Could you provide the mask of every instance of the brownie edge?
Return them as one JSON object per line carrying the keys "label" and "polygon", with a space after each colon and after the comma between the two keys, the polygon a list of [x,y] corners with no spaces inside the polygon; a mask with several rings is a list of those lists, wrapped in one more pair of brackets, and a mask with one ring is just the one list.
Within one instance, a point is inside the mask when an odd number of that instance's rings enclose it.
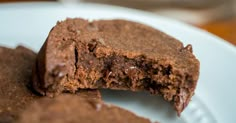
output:
{"label": "brownie edge", "polygon": [[33,93],[29,88],[30,82],[31,82],[32,72],[33,62],[34,64],[36,58],[36,54],[31,50],[22,46],[18,46],[14,49],[4,47],[0,46],[0,69],[1,67],[0,74],[0,123],[14,123],[18,117],[21,111],[25,109],[29,104],[35,101],[39,98],[39,96]]}
{"label": "brownie edge", "polygon": [[83,98],[77,96],[69,95],[60,95],[54,99],[44,98],[28,107],[21,115],[18,123],[79,123],[77,122],[84,123],[117,123],[121,123],[125,122],[130,123],[151,123],[151,121],[145,118],[140,117],[129,111],[118,107],[116,106],[106,104],[102,101],[94,100]]}

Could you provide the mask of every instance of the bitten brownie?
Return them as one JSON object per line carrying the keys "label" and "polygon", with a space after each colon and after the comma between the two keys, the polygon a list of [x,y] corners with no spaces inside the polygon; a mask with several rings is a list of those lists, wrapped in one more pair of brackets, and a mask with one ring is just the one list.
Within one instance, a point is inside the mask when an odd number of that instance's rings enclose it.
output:
{"label": "bitten brownie", "polygon": [[45,98],[38,101],[27,108],[21,115],[18,123],[151,123],[148,119],[137,116],[134,114],[124,109],[120,108],[116,106],[106,104],[101,101],[88,99],[79,97],[80,96],[68,95],[60,95],[54,99],[50,98]]}
{"label": "bitten brownie", "polygon": [[29,83],[31,81],[32,69],[34,63],[36,58],[36,54],[32,51],[28,49],[21,46],[19,46],[15,49],[6,48],[0,46],[0,69],[1,67],[0,74],[0,123],[10,123],[14,122],[17,118],[20,111],[24,109],[28,105],[36,100],[36,99],[40,97],[34,94],[28,89]]}
{"label": "bitten brownie", "polygon": [[74,19],[68,19],[62,22],[58,22],[56,26],[52,28],[48,36],[37,57],[36,70],[34,75],[36,78],[33,83],[35,90],[44,95],[52,96],[58,94],[63,91],[75,92],[79,88],[103,88],[129,90],[135,91],[146,90],[154,94],[162,95],[164,99],[173,103],[178,115],[181,113],[188,104],[191,98],[194,93],[199,75],[199,62],[193,54],[191,44],[184,47],[181,42],[166,34],[146,25],[124,20],[101,20],[89,22],[89,21],[82,19],[76,18]]}

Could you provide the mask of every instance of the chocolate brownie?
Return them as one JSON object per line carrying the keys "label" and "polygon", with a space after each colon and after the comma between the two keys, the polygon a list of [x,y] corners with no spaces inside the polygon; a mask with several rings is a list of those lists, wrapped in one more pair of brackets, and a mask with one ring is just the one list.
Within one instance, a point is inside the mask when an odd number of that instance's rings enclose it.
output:
{"label": "chocolate brownie", "polygon": [[31,80],[32,71],[32,67],[35,61],[36,55],[34,52],[28,49],[21,46],[19,46],[15,49],[13,49],[2,47],[0,47],[0,66],[1,70],[0,71],[0,123],[9,123],[14,121],[17,117],[19,112],[23,109],[30,103],[37,99],[39,97],[38,96],[32,93],[28,88],[29,83]]}
{"label": "chocolate brownie", "polygon": [[[83,89],[81,90],[77,90],[75,94],[76,95],[79,97],[87,99],[100,100],[101,100],[101,94],[99,90],[95,89]],[[65,94],[67,93],[62,93]]]}
{"label": "chocolate brownie", "polygon": [[[31,91],[30,86],[32,75],[32,68],[36,58],[36,54],[32,51],[24,47],[20,46],[19,46],[15,49],[6,48],[0,46],[0,69],[1,67],[0,74],[0,123],[11,123],[15,121],[18,117],[19,113],[23,110],[31,103],[35,102],[35,101],[42,96],[40,96],[36,94]],[[80,90],[75,93],[80,97],[93,99],[100,100],[101,98],[100,92],[97,90]]]}
{"label": "chocolate brownie", "polygon": [[56,95],[65,90],[74,92],[79,88],[105,88],[127,90],[137,91],[142,90],[146,90],[154,94],[158,94],[163,96],[165,100],[172,102],[178,114],[180,114],[188,104],[191,98],[194,93],[199,75],[199,69],[200,63],[193,54],[191,45],[184,46],[180,41],[166,34],[146,25],[134,22],[123,20],[99,20],[90,22],[86,20],[78,18],[74,18],[59,22],[53,27],[48,36],[37,57],[37,61],[36,65],[37,71],[34,75],[36,78],[33,83],[36,90],[42,94],[51,96]]}
{"label": "chocolate brownie", "polygon": [[151,123],[148,119],[137,116],[134,114],[124,109],[120,108],[116,106],[106,104],[101,101],[93,100],[89,99],[81,98],[77,96],[69,95],[60,95],[54,99],[48,98],[44,98],[28,107],[21,115],[20,119],[18,123]]}

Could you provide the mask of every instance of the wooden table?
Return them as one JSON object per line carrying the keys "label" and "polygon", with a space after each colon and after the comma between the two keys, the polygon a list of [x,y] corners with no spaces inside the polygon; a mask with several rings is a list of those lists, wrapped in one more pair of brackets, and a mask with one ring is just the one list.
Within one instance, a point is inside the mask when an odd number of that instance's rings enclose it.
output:
{"label": "wooden table", "polygon": [[228,41],[233,44],[236,45],[236,17],[231,19],[219,21],[213,22],[208,23],[200,26],[199,27],[208,31],[226,40],[227,41]]}

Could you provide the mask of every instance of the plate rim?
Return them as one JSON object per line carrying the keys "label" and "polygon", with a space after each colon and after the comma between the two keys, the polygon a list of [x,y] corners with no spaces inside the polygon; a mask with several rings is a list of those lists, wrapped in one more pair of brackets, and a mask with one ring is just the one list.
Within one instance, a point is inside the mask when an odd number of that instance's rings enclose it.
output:
{"label": "plate rim", "polygon": [[[230,50],[231,53],[235,56],[236,56],[236,47],[231,44],[223,39],[208,32],[198,28],[174,19],[172,19],[158,15],[143,11],[139,10],[122,7],[116,6],[106,5],[102,4],[86,3],[81,3],[78,5],[73,5],[73,6],[66,4],[59,3],[53,2],[26,2],[22,3],[11,3],[5,4],[6,6],[5,6],[6,8],[10,6],[13,8],[18,9],[24,9],[23,6],[25,7],[25,5],[29,6],[29,8],[35,7],[31,5],[37,5],[36,7],[41,8],[47,7],[51,7],[52,4],[55,7],[60,6],[58,7],[64,6],[66,10],[67,9],[71,7],[84,6],[96,6],[103,7],[107,9],[118,10],[124,11],[129,10],[129,13],[138,13],[138,14],[147,16],[148,18],[153,17],[157,19],[162,19],[167,20],[170,22],[177,23],[180,25],[184,25],[184,29],[185,28],[194,32],[196,33],[194,34],[199,34],[207,36],[209,39],[211,41],[218,46],[226,50]],[[3,9],[4,9],[4,4],[1,4],[0,5],[0,10]],[[46,5],[47,6],[42,6],[42,5]]]}
{"label": "plate rim", "polygon": [[171,18],[156,14],[146,11],[136,9],[132,8],[128,8],[119,6],[103,4],[87,2],[85,3],[81,3],[83,2],[76,4],[67,3],[57,2],[53,2],[47,1],[49,2],[20,2],[8,3],[4,3],[0,4],[0,9],[13,9],[11,8],[18,9],[25,9],[25,7],[29,8],[33,8],[37,7],[38,10],[38,8],[51,7],[59,7],[64,6],[65,8],[65,9],[81,6],[94,6],[103,7],[106,9],[114,9],[122,11],[128,10],[130,12],[136,13],[141,15],[145,15],[150,17],[159,18],[183,25],[187,26],[190,29],[195,32],[201,33],[208,36],[209,37],[213,38],[217,44],[228,48],[233,52],[234,52],[236,56],[236,46],[235,46],[229,42],[220,37],[209,32],[205,30],[201,29],[179,20]]}

